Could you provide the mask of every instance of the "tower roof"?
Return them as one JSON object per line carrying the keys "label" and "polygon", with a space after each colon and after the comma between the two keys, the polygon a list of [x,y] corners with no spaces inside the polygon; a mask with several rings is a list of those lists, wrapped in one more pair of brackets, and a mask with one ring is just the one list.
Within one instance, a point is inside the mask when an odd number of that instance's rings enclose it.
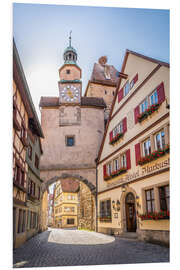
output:
{"label": "tower roof", "polygon": [[71,46],[71,34],[72,30],[70,33],[69,40],[69,46],[65,49],[63,55],[65,65],[66,64],[76,64],[77,58],[77,53],[75,49]]}

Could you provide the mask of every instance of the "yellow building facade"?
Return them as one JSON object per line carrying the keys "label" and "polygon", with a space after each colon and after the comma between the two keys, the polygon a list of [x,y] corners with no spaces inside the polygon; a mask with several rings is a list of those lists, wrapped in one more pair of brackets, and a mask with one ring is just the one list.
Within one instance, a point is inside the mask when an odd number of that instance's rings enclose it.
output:
{"label": "yellow building facade", "polygon": [[169,150],[169,64],[127,50],[123,62],[121,73],[128,77],[120,78],[111,110],[110,118],[99,153],[98,162],[98,231],[111,234],[119,234],[127,232],[136,232],[139,239],[156,242],[169,243],[169,167],[170,163]]}
{"label": "yellow building facade", "polygon": [[77,218],[78,212],[78,203],[79,203],[78,199],[78,195],[79,183],[77,182],[74,183],[75,180],[71,180],[74,182],[72,184],[70,179],[64,179],[56,182],[56,186],[54,192],[54,226],[58,228],[70,228],[74,227],[77,228],[78,226],[78,222]]}

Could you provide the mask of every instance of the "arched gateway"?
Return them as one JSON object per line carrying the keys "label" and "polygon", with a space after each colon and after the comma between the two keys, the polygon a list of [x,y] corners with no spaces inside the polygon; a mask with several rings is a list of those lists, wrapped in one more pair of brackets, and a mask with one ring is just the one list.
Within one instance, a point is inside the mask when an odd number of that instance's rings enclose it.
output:
{"label": "arched gateway", "polygon": [[85,178],[79,175],[75,174],[69,174],[63,173],[58,176],[53,177],[45,181],[42,186],[42,191],[44,195],[44,200],[47,200],[47,195],[46,197],[47,191],[49,186],[58,181],[64,179],[73,179],[77,181],[78,179],[79,183],[79,189],[78,196],[79,200],[78,209],[78,216],[77,214],[78,222],[78,228],[84,229],[95,230],[96,224],[96,210],[95,203],[96,187],[90,182]]}
{"label": "arched gateway", "polygon": [[59,180],[64,179],[72,178],[78,180],[86,185],[90,190],[93,196],[94,195],[96,194],[96,187],[90,182],[85,178],[79,175],[75,174],[68,174],[64,173],[59,176],[57,176],[50,178],[51,179],[45,181],[42,186],[42,190],[43,192],[52,184]]}

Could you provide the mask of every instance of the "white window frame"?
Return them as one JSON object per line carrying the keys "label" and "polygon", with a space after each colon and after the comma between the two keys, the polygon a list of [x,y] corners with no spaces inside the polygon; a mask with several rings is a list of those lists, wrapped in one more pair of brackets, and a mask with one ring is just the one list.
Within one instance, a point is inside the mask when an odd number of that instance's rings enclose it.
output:
{"label": "white window frame", "polygon": [[[144,102],[141,102],[140,106],[139,104],[140,108],[140,113],[141,113],[145,112],[148,108],[149,104],[148,103],[148,97],[147,97],[142,101]],[[142,109],[143,108],[145,109]]]}
{"label": "white window frame", "polygon": [[[164,145],[165,147],[165,133],[164,129],[161,129],[160,131],[154,134],[155,149],[158,150],[165,148],[163,147],[162,133],[164,133]],[[160,135],[160,148],[157,147],[157,135]]]}
{"label": "white window frame", "polygon": [[[130,86],[129,79],[125,84],[123,88],[124,92],[124,96],[126,96],[130,91]],[[127,84],[129,88],[128,87],[128,92],[126,92],[126,88]]]}
{"label": "white window frame", "polygon": [[120,166],[119,162],[119,158],[115,158],[117,159],[114,159],[113,165],[114,165],[113,169],[114,167],[114,171],[116,171],[120,168],[119,164]]}
{"label": "white window frame", "polygon": [[154,105],[158,103],[158,99],[157,90],[156,88],[149,97],[149,102],[150,106]]}
{"label": "white window frame", "polygon": [[[142,151],[143,157],[148,156],[150,153],[151,155],[151,141],[149,136],[147,139],[142,142]],[[145,154],[145,144],[148,143],[148,148],[146,148],[147,150],[147,154]],[[149,147],[150,144],[150,149]]]}
{"label": "white window frame", "polygon": [[112,164],[110,163],[108,163],[107,166],[108,175],[111,175],[112,171]]}
{"label": "white window frame", "polygon": [[127,165],[126,154],[125,153],[120,156],[120,160],[121,162],[120,161],[121,164],[122,169],[124,166],[126,169]]}

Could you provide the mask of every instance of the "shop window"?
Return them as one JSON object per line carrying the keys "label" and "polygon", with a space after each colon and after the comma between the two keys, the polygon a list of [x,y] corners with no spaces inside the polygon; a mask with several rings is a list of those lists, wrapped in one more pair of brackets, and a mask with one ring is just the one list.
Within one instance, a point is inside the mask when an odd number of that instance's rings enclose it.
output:
{"label": "shop window", "polygon": [[100,201],[100,217],[103,218],[107,218],[105,217],[111,218],[111,201],[109,198],[108,200],[102,201]]}
{"label": "shop window", "polygon": [[154,194],[154,189],[150,189],[145,191],[146,203],[146,211],[149,212],[154,212],[155,210]]}
{"label": "shop window", "polygon": [[169,210],[167,211],[171,210],[169,208],[169,198],[170,200],[169,196],[170,198],[169,193],[169,185],[167,185],[165,186],[159,187],[159,193],[160,203],[160,207],[161,211],[165,211]]}

